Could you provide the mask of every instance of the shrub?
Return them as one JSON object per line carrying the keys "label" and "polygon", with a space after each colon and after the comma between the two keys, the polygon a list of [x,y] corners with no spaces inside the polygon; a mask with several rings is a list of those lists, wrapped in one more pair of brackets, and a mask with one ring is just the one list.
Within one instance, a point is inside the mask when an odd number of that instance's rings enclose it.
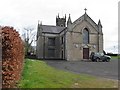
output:
{"label": "shrub", "polygon": [[5,88],[14,88],[16,87],[16,83],[20,80],[22,70],[24,57],[24,48],[23,43],[20,37],[18,32],[12,27],[3,27],[1,28],[2,32],[2,87]]}

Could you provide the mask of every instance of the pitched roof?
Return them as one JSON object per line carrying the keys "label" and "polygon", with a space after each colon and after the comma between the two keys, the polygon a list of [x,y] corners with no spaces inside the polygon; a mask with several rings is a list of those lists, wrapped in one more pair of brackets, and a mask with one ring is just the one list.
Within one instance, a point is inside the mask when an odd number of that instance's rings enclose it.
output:
{"label": "pitched roof", "polygon": [[77,25],[75,24],[77,24],[83,21],[84,20],[86,20],[88,22],[98,31],[98,27],[96,26],[98,26],[86,13],[84,14],[76,20],[73,22],[73,27]]}
{"label": "pitched roof", "polygon": [[84,14],[72,23],[76,23],[79,22],[85,19],[86,16],[86,20],[90,19],[92,22],[93,23],[96,25],[97,25],[88,15],[87,13]]}
{"label": "pitched roof", "polygon": [[65,27],[55,26],[47,25],[43,25],[41,26],[43,31],[41,32],[46,33],[56,33],[54,34],[60,33],[63,29],[64,31]]}

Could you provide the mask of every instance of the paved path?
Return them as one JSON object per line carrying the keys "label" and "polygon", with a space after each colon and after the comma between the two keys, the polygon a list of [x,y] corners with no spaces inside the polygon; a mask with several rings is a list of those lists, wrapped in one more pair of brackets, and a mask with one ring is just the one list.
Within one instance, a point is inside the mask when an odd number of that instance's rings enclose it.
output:
{"label": "paved path", "polygon": [[55,60],[45,60],[45,62],[49,65],[59,69],[66,70],[77,73],[80,73],[87,74],[100,77],[112,79],[116,79],[117,81],[118,77],[118,60],[112,60],[109,62],[92,62],[88,61],[90,62],[78,61],[71,61]]}

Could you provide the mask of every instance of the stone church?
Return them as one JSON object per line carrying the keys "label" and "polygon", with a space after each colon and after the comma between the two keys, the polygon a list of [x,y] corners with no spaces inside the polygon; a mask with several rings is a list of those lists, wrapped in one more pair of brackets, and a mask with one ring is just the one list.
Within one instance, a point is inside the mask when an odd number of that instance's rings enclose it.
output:
{"label": "stone church", "polygon": [[42,25],[42,23],[38,23],[37,34],[36,51],[36,55],[38,59],[61,59],[69,61],[77,61],[82,60],[89,59],[91,52],[103,52],[103,38],[102,25],[100,19],[98,22],[98,24],[97,24],[90,18],[86,12],[86,8],[85,11],[85,13],[83,15],[73,22],[72,23],[70,13],[68,18],[66,21],[66,14],[64,17],[60,18],[59,14],[56,18],[56,26],[50,25]]}

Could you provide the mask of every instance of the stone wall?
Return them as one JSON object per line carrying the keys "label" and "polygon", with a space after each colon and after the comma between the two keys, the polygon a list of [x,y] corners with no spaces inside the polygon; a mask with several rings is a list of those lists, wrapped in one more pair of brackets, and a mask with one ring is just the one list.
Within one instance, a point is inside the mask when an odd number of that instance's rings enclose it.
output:
{"label": "stone wall", "polygon": [[[75,61],[82,60],[83,58],[83,48],[89,48],[89,57],[92,51],[93,52],[100,52],[98,51],[102,52],[103,50],[103,37],[102,33],[100,36],[98,33],[98,28],[96,31],[96,27],[95,29],[91,24],[84,20],[85,21],[83,21],[79,23],[75,25],[77,26],[75,26],[69,30],[69,29],[68,27],[68,32],[66,34],[66,58],[68,61],[72,61],[70,60]],[[83,42],[83,34],[82,36],[84,28],[87,28],[89,31],[89,44],[84,45]]]}

